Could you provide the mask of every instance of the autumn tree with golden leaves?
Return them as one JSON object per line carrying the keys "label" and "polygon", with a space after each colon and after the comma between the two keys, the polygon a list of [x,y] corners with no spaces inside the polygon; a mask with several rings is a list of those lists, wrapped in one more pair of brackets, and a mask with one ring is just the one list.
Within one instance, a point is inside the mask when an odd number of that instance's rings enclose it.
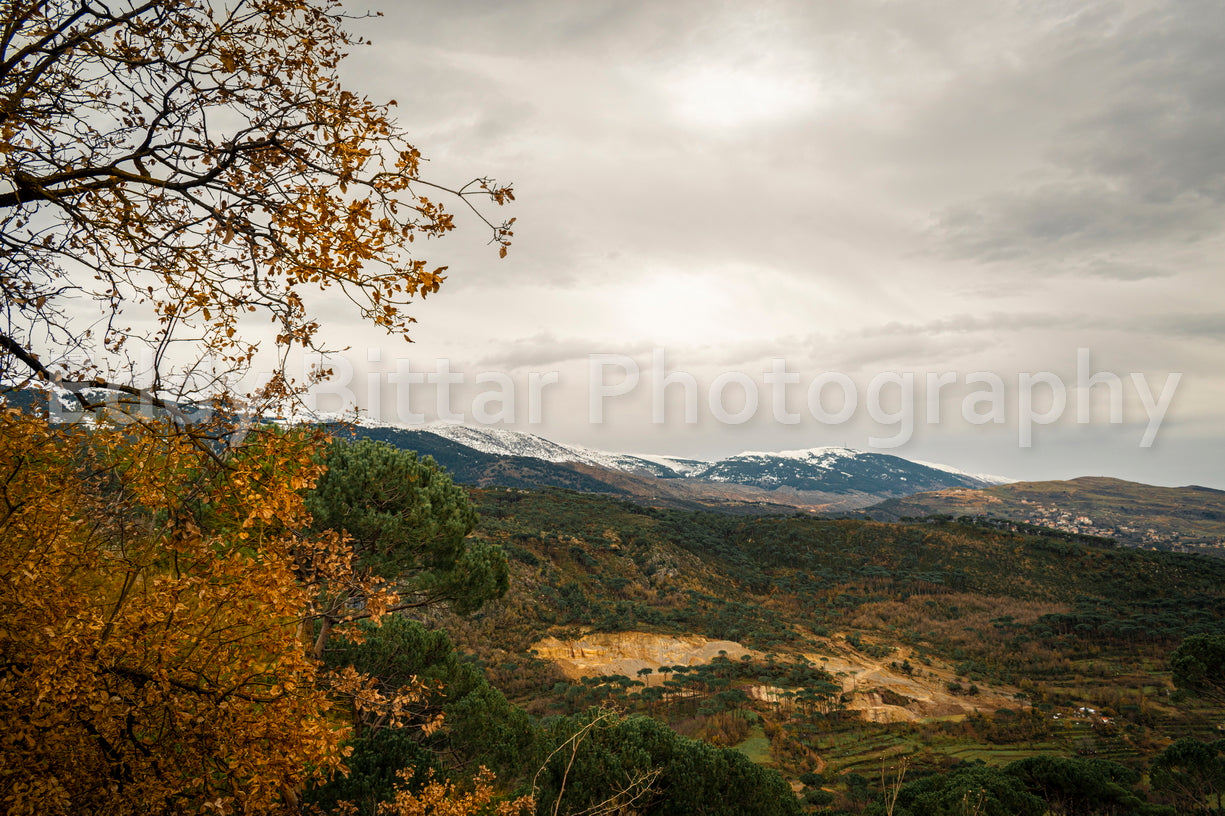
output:
{"label": "autumn tree with golden leaves", "polygon": [[5,622],[0,638],[0,807],[7,813],[55,814],[165,812],[261,813],[277,808],[303,783],[340,766],[345,733],[329,719],[330,698],[297,634],[310,589],[294,579],[295,560],[304,544],[290,529],[303,515],[298,492],[317,476],[309,439],[288,437],[219,471],[180,433],[131,435],[121,428],[59,428],[8,410],[0,416],[0,479],[0,616]]}
{"label": "autumn tree with golden leaves", "polygon": [[[250,318],[275,321],[277,361],[293,346],[316,347],[320,326],[305,305],[308,291],[328,289],[392,334],[405,334],[413,318],[403,309],[411,299],[437,291],[444,273],[410,252],[415,238],[440,236],[454,229],[453,217],[433,195],[468,203],[478,195],[500,205],[514,198],[511,189],[484,178],[451,190],[421,177],[422,159],[383,106],[341,87],[335,69],[348,48],[361,44],[344,31],[345,17],[337,0],[250,0],[223,4],[197,0],[133,0],[106,4],[67,0],[5,0],[0,32],[0,284],[6,308],[0,320],[0,346],[9,378],[19,366],[77,389],[97,376],[80,352],[98,349],[135,360],[143,349],[151,376],[144,398],[214,396],[220,379],[242,372],[255,358],[259,345],[242,331]],[[512,235],[509,223],[485,223],[503,254]],[[276,376],[269,393],[281,397],[289,383]],[[139,398],[131,382],[111,382]]]}
{"label": "autumn tree with golden leaves", "polygon": [[[303,496],[322,474],[320,434],[236,428],[244,396],[249,410],[292,397],[308,385],[284,376],[286,354],[325,342],[307,304],[310,291],[331,290],[388,333],[407,336],[409,301],[437,290],[444,273],[411,252],[415,238],[445,235],[455,223],[437,197],[471,207],[503,254],[511,237],[510,223],[490,223],[469,201],[507,203],[513,193],[487,178],[449,189],[421,177],[422,158],[382,106],[341,87],[335,69],[355,40],[345,30],[346,17],[334,0],[122,0],[118,2],[11,0],[0,5],[0,381],[48,380],[66,387],[86,410],[98,408],[96,387],[156,410],[65,426],[0,405],[0,731],[0,809],[10,813],[69,814],[269,813],[294,811],[301,786],[342,768],[350,710],[367,705],[391,721],[414,705],[411,685],[390,698],[357,672],[322,672],[313,651],[319,593],[341,585],[364,602],[360,617],[376,619],[398,602],[392,579],[361,569],[342,531],[313,532]],[[232,385],[258,361],[275,375],[258,393],[234,395]],[[188,424],[181,406],[195,400],[223,406],[208,423]],[[262,347],[249,328],[272,320],[276,335]]]}

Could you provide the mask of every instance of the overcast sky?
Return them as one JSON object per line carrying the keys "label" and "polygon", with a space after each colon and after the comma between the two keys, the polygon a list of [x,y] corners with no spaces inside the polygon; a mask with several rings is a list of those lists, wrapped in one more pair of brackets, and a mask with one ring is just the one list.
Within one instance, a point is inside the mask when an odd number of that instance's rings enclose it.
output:
{"label": "overcast sky", "polygon": [[[345,69],[350,85],[375,99],[397,99],[399,120],[428,158],[431,179],[456,185],[480,174],[515,183],[517,219],[511,256],[500,262],[477,221],[460,213],[458,232],[421,250],[452,271],[442,291],[417,306],[413,346],[356,327],[351,315],[321,306],[325,323],[351,350],[357,401],[390,420],[438,417],[437,384],[404,385],[386,376],[407,362],[412,372],[438,373],[438,359],[466,377],[448,407],[471,423],[514,415],[514,428],[604,449],[713,458],[738,452],[846,444],[959,467],[1027,479],[1111,475],[1153,483],[1225,485],[1225,12],[1217,2],[685,2],[478,2],[419,0],[368,4],[385,16],[353,26],[375,44],[355,50]],[[1089,372],[1117,375],[1122,422],[1112,423],[1110,384],[1078,389],[1078,349],[1088,349]],[[685,384],[652,388],[652,361],[663,358],[662,374],[690,373],[697,383],[696,422],[687,422]],[[531,422],[528,379],[547,383]],[[991,385],[982,372],[997,375],[998,403],[972,400]],[[1168,408],[1158,429],[1150,421],[1167,386]],[[1059,415],[1054,379],[1066,384],[1066,403]],[[1025,448],[1027,414],[1055,422],[1033,425]],[[324,394],[318,407],[335,409],[339,396]],[[935,400],[928,375],[947,381]],[[1024,387],[1018,376],[1049,372]]]}

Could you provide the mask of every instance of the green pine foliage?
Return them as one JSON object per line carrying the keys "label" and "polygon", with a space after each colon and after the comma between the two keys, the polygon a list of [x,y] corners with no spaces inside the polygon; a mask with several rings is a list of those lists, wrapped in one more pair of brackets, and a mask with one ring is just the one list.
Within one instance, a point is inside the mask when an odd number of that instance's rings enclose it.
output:
{"label": "green pine foliage", "polygon": [[549,721],[546,728],[552,742],[558,746],[540,773],[538,813],[552,813],[560,798],[562,813],[580,813],[606,803],[628,808],[625,812],[649,813],[653,816],[799,816],[799,802],[779,773],[757,766],[740,752],[712,747],[700,741],[684,738],[654,719],[639,716],[623,717],[595,709],[581,715]]}
{"label": "green pine foliage", "polygon": [[[906,784],[899,791],[892,814],[896,816],[964,816],[969,813],[978,816],[1042,816],[1049,811],[1046,802],[1026,789],[1022,781],[1009,773],[981,764],[966,764],[947,773],[931,775]],[[870,816],[883,816],[889,812],[881,801],[869,809]]]}
{"label": "green pine foliage", "polygon": [[335,441],[323,457],[328,469],[306,500],[317,530],[343,530],[352,538],[354,549],[364,567],[381,576],[398,579],[404,591],[418,606],[446,602],[459,614],[471,613],[489,599],[500,597],[508,589],[505,553],[485,540],[468,538],[478,519],[465,491],[429,458],[379,442],[362,440],[355,442]]}
{"label": "green pine foliage", "polygon": [[1221,813],[1225,791],[1225,739],[1207,743],[1191,738],[1182,738],[1173,743],[1155,758],[1149,770],[1152,787],[1169,795],[1178,806],[1182,813]]}
{"label": "green pine foliage", "polygon": [[1216,635],[1198,634],[1185,639],[1171,657],[1170,662],[1174,683],[1181,690],[1221,703],[1225,703],[1225,634]]}

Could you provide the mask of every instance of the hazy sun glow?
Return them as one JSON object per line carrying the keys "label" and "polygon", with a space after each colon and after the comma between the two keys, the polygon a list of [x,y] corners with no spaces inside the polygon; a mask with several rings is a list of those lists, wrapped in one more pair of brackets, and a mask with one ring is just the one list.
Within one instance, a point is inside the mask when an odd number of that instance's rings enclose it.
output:
{"label": "hazy sun glow", "polygon": [[627,328],[641,336],[650,337],[657,343],[700,343],[711,342],[723,336],[735,321],[735,304],[714,284],[713,277],[674,273],[655,278],[644,285],[634,287],[627,296],[628,302],[624,311]]}
{"label": "hazy sun glow", "polygon": [[725,128],[774,121],[795,115],[812,103],[812,90],[792,75],[760,68],[734,68],[726,66],[708,66],[688,72],[667,85],[677,116],[693,124],[705,127]]}

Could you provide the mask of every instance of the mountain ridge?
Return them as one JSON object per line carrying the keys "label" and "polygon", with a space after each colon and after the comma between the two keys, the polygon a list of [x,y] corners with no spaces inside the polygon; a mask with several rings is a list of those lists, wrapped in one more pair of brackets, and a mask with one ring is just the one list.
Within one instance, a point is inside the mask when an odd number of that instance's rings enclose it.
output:
{"label": "mountain ridge", "polygon": [[453,473],[457,481],[483,486],[536,487],[554,486],[589,492],[604,492],[662,506],[697,509],[728,505],[739,511],[780,512],[842,512],[869,506],[885,499],[933,489],[986,486],[996,483],[949,467],[914,462],[894,455],[827,447],[777,452],[748,451],[711,462],[676,457],[615,453],[555,442],[537,435],[511,430],[436,423],[413,427],[356,423],[346,425],[355,436],[375,438],[429,455]]}

